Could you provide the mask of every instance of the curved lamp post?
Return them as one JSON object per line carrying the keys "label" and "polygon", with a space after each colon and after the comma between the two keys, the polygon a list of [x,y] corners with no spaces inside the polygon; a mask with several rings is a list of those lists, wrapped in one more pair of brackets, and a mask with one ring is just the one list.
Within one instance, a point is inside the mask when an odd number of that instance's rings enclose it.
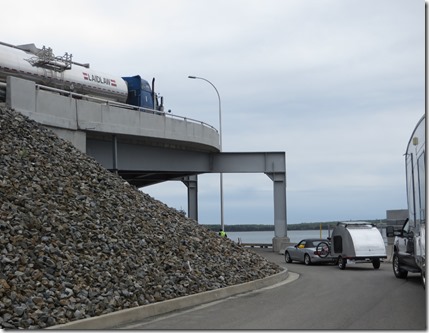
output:
{"label": "curved lamp post", "polygon": [[[219,138],[220,150],[222,153],[222,131],[221,110],[221,99],[218,91],[214,84],[212,83],[208,80],[204,78],[195,76],[188,76],[188,78],[193,79],[198,79],[203,80],[207,82],[214,88],[216,92],[218,97],[219,107]],[[224,230],[224,217],[223,196],[223,175],[224,174],[220,173],[220,198],[221,218],[221,229]]]}

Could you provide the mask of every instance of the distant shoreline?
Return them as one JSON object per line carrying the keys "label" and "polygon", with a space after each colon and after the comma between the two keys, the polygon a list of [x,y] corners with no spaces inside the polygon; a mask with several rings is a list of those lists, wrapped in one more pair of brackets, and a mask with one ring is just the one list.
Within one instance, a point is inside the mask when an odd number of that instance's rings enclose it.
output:
{"label": "distant shoreline", "polygon": [[[342,221],[331,221],[327,222],[313,222],[294,224],[287,224],[287,230],[320,230],[321,227],[323,231],[324,230],[333,229],[337,224],[339,222],[344,222]],[[237,224],[233,225],[224,225],[225,231],[235,232],[250,231],[274,231],[274,225],[264,224]],[[200,224],[210,230],[215,231],[219,231],[221,225],[217,224]],[[364,220],[365,222],[372,223],[376,225],[381,222],[384,222],[384,220],[379,219],[375,220]],[[362,220],[351,220],[347,222],[362,221]]]}

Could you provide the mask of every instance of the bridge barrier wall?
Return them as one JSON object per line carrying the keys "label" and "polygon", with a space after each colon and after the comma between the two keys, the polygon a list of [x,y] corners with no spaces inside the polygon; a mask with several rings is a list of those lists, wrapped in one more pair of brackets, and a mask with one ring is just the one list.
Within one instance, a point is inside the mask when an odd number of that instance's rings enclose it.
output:
{"label": "bridge barrier wall", "polygon": [[36,121],[56,131],[59,136],[71,141],[79,149],[86,152],[85,142],[86,138],[85,133],[96,132],[109,134],[155,138],[161,143],[165,140],[180,142],[184,145],[198,145],[210,151],[220,151],[219,133],[213,128],[202,122],[157,112],[146,112],[120,107],[106,101],[103,103],[74,98],[57,92],[43,90],[33,82],[13,77],[8,77],[6,102],[9,106]]}

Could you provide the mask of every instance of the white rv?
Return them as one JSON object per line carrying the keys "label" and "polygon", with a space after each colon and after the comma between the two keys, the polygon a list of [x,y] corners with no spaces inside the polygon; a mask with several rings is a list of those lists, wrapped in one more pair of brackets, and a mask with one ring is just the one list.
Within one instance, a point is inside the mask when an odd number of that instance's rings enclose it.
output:
{"label": "white rv", "polygon": [[395,231],[391,229],[387,233],[388,237],[395,236],[393,248],[393,256],[392,260],[394,273],[397,278],[406,278],[409,272],[421,274],[423,285],[425,287],[425,266],[426,262],[425,253],[425,236],[426,214],[426,184],[425,177],[426,173],[425,140],[425,114],[417,124],[409,140],[405,156],[406,175],[408,210],[408,217],[400,231]]}

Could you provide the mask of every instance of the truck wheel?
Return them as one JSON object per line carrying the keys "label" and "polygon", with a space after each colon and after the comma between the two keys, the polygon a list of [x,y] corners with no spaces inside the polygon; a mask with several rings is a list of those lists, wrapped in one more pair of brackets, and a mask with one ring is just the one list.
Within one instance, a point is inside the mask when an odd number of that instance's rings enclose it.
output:
{"label": "truck wheel", "polygon": [[346,267],[347,259],[345,259],[340,256],[338,258],[338,266],[340,270],[344,270]]}
{"label": "truck wheel", "polygon": [[379,258],[375,258],[372,260],[373,268],[375,269],[379,269],[380,267],[380,260]]}
{"label": "truck wheel", "polygon": [[394,274],[397,278],[404,279],[407,277],[408,273],[409,272],[400,268],[399,258],[397,254],[395,253],[393,256],[393,261],[392,259],[393,266],[393,270]]}

